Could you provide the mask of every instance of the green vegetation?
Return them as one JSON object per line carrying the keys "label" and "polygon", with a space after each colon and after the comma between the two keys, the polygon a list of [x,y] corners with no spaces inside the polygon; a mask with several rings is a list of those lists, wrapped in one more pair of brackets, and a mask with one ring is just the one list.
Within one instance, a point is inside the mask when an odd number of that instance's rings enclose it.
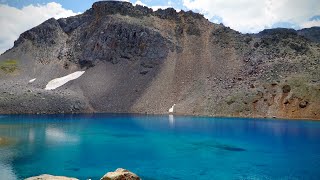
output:
{"label": "green vegetation", "polygon": [[319,101],[320,99],[320,94],[319,85],[306,83],[308,82],[308,81],[306,77],[294,77],[288,80],[288,84],[293,88],[293,95],[298,98],[303,99],[308,99],[312,101]]}
{"label": "green vegetation", "polygon": [[252,103],[256,102],[257,100],[261,98],[259,93],[255,91],[251,91],[249,92],[240,92],[234,93],[226,97],[225,102],[220,104],[220,107],[225,110],[228,109],[232,110],[233,112],[240,113],[246,112],[250,111],[252,107]]}
{"label": "green vegetation", "polygon": [[7,74],[10,73],[12,73],[16,71],[17,69],[18,71],[18,61],[13,59],[9,59],[7,60],[6,60],[2,62],[0,62],[0,70]]}

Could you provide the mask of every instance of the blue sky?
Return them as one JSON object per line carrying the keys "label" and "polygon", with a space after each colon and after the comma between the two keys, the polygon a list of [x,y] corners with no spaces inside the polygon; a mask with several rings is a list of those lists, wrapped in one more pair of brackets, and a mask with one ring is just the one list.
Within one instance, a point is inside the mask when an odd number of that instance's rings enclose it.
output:
{"label": "blue sky", "polygon": [[[46,4],[50,2],[56,2],[62,5],[64,8],[73,10],[75,12],[83,12],[91,7],[91,5],[97,0],[0,0],[1,4],[7,4],[14,7],[21,8],[30,4]],[[141,2],[149,6],[168,6],[168,1],[158,0],[142,0]],[[175,8],[181,9],[183,8],[182,1],[180,0],[178,1],[170,1],[174,4]],[[130,3],[135,3],[136,1],[131,0]]]}
{"label": "blue sky", "polygon": [[[298,29],[304,27],[299,22],[295,22],[294,18],[299,19],[292,14],[292,19],[287,17],[286,20],[280,19],[265,25],[257,25],[257,28],[247,27],[247,29],[244,27],[237,27],[230,22],[227,17],[223,17],[224,15],[223,13],[214,13],[215,7],[221,9],[227,9],[234,8],[234,14],[237,14],[238,10],[242,14],[248,7],[248,16],[252,15],[252,19],[254,19],[254,13],[250,13],[250,9],[255,8],[259,10],[259,4],[263,4],[264,6],[268,6],[268,3],[264,0],[254,1],[256,0],[244,0],[240,1],[230,0],[127,0],[134,4],[136,3],[146,5],[150,7],[173,7],[177,9],[191,10],[205,14],[207,18],[213,22],[218,23],[222,23],[241,32],[256,32],[265,28],[274,28],[278,27],[293,28]],[[0,0],[0,4],[5,4],[9,6],[15,7],[20,9],[26,6],[33,5],[44,5],[51,2],[55,2],[62,5],[63,9],[71,10],[76,13],[80,12],[80,13],[90,8],[93,3],[98,0]],[[309,4],[309,6],[301,7],[301,14],[303,14],[303,11],[310,11],[311,9],[318,8],[320,9],[320,3],[316,2],[319,0],[276,0],[279,2],[284,2],[283,5],[287,5],[284,3],[289,3],[288,5],[296,4],[298,7],[303,1],[303,4]],[[310,17],[305,17],[310,21],[320,21],[320,11],[318,10],[317,12],[311,13]],[[273,7],[282,3],[275,3],[275,0],[266,0],[269,2],[274,3]],[[242,6],[242,5],[251,4],[257,4],[257,6],[253,5],[252,7]],[[292,7],[292,12],[298,8]],[[247,17],[246,21],[250,21],[249,17]],[[290,7],[286,8],[290,11]],[[316,22],[312,24],[318,25]],[[299,13],[298,11],[293,13]],[[229,16],[227,14],[224,16]],[[209,10],[212,9],[212,12]]]}
{"label": "blue sky", "polygon": [[[177,9],[190,10],[204,14],[209,20],[215,23],[222,23],[232,28],[241,32],[257,32],[267,28],[272,28],[281,27],[298,29],[303,28],[309,23],[309,26],[316,25],[320,25],[320,9],[320,3],[316,0],[258,0],[260,1],[252,0],[172,0],[127,0],[134,4],[143,4],[152,7],[173,7]],[[89,8],[97,0],[0,0],[0,4],[6,5],[20,9],[26,6],[33,5],[37,6],[46,5],[47,3],[54,2],[61,4],[64,9],[71,10],[76,13],[83,12]],[[282,11],[288,14],[287,17],[283,17],[284,15],[280,13],[274,13]],[[268,8],[275,11],[263,14],[259,13],[268,11]],[[302,16],[307,15],[310,17],[296,17],[300,12]],[[248,24],[244,22],[248,20]],[[276,17],[280,14],[280,17]]]}
{"label": "blue sky", "polygon": [[92,3],[96,1],[92,0],[81,0],[81,3],[79,3],[79,0],[1,0],[1,3],[6,4],[7,4],[14,7],[21,8],[24,6],[26,6],[32,4],[46,4],[50,2],[56,2],[62,5],[64,8],[74,10],[72,11],[78,12],[82,12],[91,7]]}
{"label": "blue sky", "polygon": [[[215,23],[223,23],[224,25],[243,33],[256,33],[264,29],[281,27],[298,29],[316,26],[320,26],[320,5],[319,0],[231,0],[125,0],[135,4],[145,5],[154,9],[160,8],[173,7],[176,9],[189,10],[202,13],[206,18]],[[6,27],[0,34],[0,53],[11,47],[21,33],[35,26],[52,17],[57,18],[72,16],[83,12],[91,7],[96,0],[0,0],[0,27]]]}

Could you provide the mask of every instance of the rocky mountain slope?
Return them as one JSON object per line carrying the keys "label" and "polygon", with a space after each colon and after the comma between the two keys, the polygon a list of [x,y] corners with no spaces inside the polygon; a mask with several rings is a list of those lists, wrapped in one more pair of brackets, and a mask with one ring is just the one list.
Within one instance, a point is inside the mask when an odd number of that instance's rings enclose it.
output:
{"label": "rocky mountain slope", "polygon": [[[213,24],[199,14],[191,12],[177,12],[173,9],[153,11],[149,8],[124,2],[105,1],[94,3],[91,9],[80,15],[63,19],[50,19],[38,26],[21,34],[13,47],[0,56],[0,113],[48,113],[119,112],[158,114],[167,114],[169,109],[175,104],[173,111],[176,114],[220,116],[261,117],[298,118],[320,119],[320,59],[319,28],[306,29],[298,31],[287,29],[275,29],[265,30],[257,34],[242,34],[220,24]],[[77,71],[85,71],[82,76],[55,89],[48,90],[44,89],[50,80],[68,75]]]}

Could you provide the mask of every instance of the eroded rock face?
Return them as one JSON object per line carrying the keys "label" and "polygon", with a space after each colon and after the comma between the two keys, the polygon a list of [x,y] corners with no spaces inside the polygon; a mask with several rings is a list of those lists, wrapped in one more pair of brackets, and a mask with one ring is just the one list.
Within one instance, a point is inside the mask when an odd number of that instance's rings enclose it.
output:
{"label": "eroded rock face", "polygon": [[119,168],[117,170],[113,172],[109,172],[100,179],[103,180],[140,180],[142,179],[135,174],[125,169]]}
{"label": "eroded rock face", "polygon": [[84,61],[91,61],[93,64],[98,62],[96,61],[106,61],[115,64],[122,60],[137,61],[137,60],[144,61],[151,61],[156,63],[160,63],[167,55],[169,53],[169,49],[168,45],[170,44],[160,33],[156,32],[142,26],[124,23],[108,23],[105,27],[101,27],[90,35],[87,39],[83,39],[84,42],[87,42],[86,47],[81,49],[79,58],[81,63]]}
{"label": "eroded rock face", "polygon": [[77,180],[79,179],[67,177],[61,176],[56,176],[45,174],[43,175],[32,177],[25,179],[26,180]]}

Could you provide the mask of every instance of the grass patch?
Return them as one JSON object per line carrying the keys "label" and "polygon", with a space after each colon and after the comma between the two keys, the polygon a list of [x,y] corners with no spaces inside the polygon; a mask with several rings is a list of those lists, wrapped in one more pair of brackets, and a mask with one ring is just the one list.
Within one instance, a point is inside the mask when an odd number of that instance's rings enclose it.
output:
{"label": "grass patch", "polygon": [[255,100],[260,98],[255,91],[250,91],[246,92],[240,91],[241,92],[236,92],[231,94],[224,99],[219,105],[219,108],[221,108],[221,112],[230,113],[241,113],[250,111],[252,108],[252,104]]}
{"label": "grass patch", "polygon": [[303,99],[308,99],[312,101],[319,102],[320,100],[320,94],[319,85],[311,84],[308,83],[308,79],[305,77],[292,77],[294,78],[289,79],[287,83],[293,88],[293,95],[298,98]]}
{"label": "grass patch", "polygon": [[12,73],[16,71],[17,69],[18,71],[18,61],[13,59],[9,59],[7,60],[6,60],[2,62],[0,62],[0,70],[7,74],[10,73]]}

